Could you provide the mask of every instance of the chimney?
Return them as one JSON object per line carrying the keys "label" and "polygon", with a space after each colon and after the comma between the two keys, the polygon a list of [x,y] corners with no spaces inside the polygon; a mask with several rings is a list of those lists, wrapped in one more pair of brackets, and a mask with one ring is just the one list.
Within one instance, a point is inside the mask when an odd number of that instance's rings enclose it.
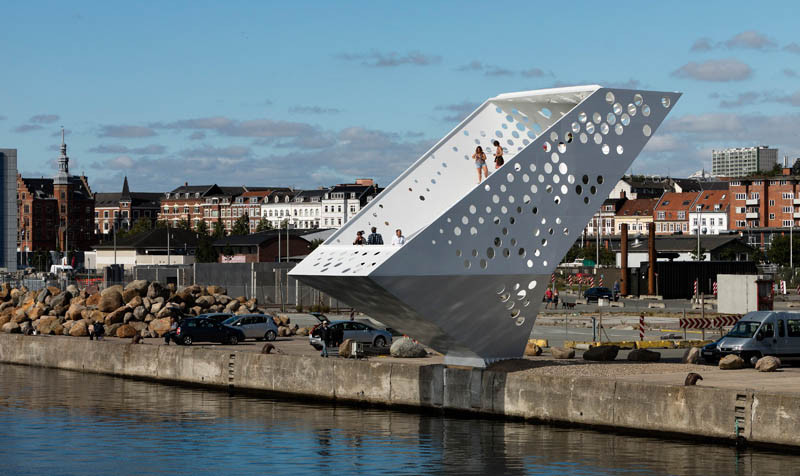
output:
{"label": "chimney", "polygon": [[625,199],[626,197],[626,193],[623,189],[621,192],[620,190],[620,198]]}

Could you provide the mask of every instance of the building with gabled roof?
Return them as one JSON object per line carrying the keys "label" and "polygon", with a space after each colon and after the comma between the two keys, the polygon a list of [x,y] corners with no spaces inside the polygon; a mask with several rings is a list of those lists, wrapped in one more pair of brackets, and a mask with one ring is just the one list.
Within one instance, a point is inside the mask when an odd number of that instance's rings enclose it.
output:
{"label": "building with gabled roof", "polygon": [[689,229],[689,214],[693,209],[694,204],[701,192],[687,192],[681,193],[669,192],[662,195],[654,210],[654,214],[655,230],[657,234],[677,234],[688,233]]}
{"label": "building with gabled roof", "polygon": [[86,176],[73,176],[69,174],[69,158],[62,128],[62,140],[58,162],[58,170],[54,178],[27,178],[17,175],[18,214],[19,218],[17,249],[21,252],[40,251],[67,251],[74,250],[83,251],[91,248],[95,241],[94,227],[94,198]]}
{"label": "building with gabled roof", "polygon": [[642,198],[640,199],[626,200],[617,211],[614,218],[615,224],[615,234],[620,234],[623,224],[628,224],[628,229],[630,234],[648,234],[648,224],[652,222],[654,209],[660,199],[656,198]]}
{"label": "building with gabled roof", "polygon": [[113,193],[95,193],[95,232],[99,235],[107,235],[113,232],[115,225],[117,230],[128,230],[138,219],[148,219],[153,226],[156,221],[160,207],[160,200],[163,194],[155,192],[130,192],[127,175],[123,182],[122,191]]}
{"label": "building with gabled roof", "polygon": [[727,190],[702,190],[699,194],[689,214],[689,233],[693,234],[697,234],[698,230],[698,223],[700,223],[700,231],[702,235],[716,235],[729,230],[728,223],[729,225],[730,192]]}

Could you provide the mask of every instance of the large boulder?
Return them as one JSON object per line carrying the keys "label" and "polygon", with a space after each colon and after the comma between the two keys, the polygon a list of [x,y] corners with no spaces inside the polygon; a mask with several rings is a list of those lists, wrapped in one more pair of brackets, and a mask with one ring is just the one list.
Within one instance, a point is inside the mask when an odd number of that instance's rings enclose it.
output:
{"label": "large boulder", "polygon": [[130,338],[139,333],[132,325],[124,324],[116,329],[115,335],[120,338]]}
{"label": "large boulder", "polygon": [[211,286],[207,286],[206,290],[208,294],[213,295],[220,294],[227,295],[227,291],[226,288],[219,286],[213,285],[209,285]]}
{"label": "large boulder", "polygon": [[156,318],[160,319],[164,318],[168,318],[179,315],[179,308],[171,306],[166,306],[159,311],[156,315]]}
{"label": "large boulder", "polygon": [[120,285],[113,285],[106,288],[102,291],[101,292],[101,296],[107,292],[120,292],[120,296],[124,290],[124,288]]}
{"label": "large boulder", "polygon": [[230,301],[225,307],[225,312],[233,313],[237,311],[240,308],[241,304],[238,300],[230,300]]}
{"label": "large boulder", "polygon": [[214,297],[209,295],[199,296],[195,301],[195,304],[203,308],[208,308],[215,304],[216,302]]}
{"label": "large boulder", "polygon": [[126,285],[124,291],[132,291],[136,292],[139,296],[143,297],[147,295],[148,289],[150,283],[146,280],[135,280]]}
{"label": "large boulder", "polygon": [[724,370],[739,369],[743,368],[745,364],[744,360],[740,357],[736,355],[730,355],[723,357],[719,362],[719,368]]}
{"label": "large boulder", "polygon": [[81,319],[81,314],[85,307],[79,304],[72,304],[68,309],[65,315],[66,318],[70,320],[77,320]]}
{"label": "large boulder", "polygon": [[127,288],[122,292],[122,296],[124,303],[128,303],[135,298],[137,298],[141,299],[141,296],[139,295],[137,290],[133,289],[127,289]]}
{"label": "large boulder", "polygon": [[61,307],[68,303],[72,296],[69,292],[61,292],[51,298],[49,305],[53,308]]}
{"label": "large boulder", "polygon": [[781,366],[781,362],[779,358],[771,356],[766,356],[761,358],[756,362],[755,369],[761,372],[773,372],[778,370]]}
{"label": "large boulder", "polygon": [[96,309],[86,309],[82,314],[84,319],[94,322],[105,322],[106,314]]}
{"label": "large boulder", "polygon": [[118,324],[113,324],[109,326],[105,326],[105,331],[106,335],[111,336],[115,336],[116,334],[116,330],[124,324],[116,323]]}
{"label": "large boulder", "polygon": [[244,307],[249,311],[251,312],[255,312],[257,308],[257,299],[253,298],[244,303]]}
{"label": "large boulder", "polygon": [[407,337],[402,337],[402,338],[395,340],[390,347],[390,352],[391,356],[399,358],[418,358],[427,356],[427,351],[421,344]]}
{"label": "large boulder", "polygon": [[538,346],[538,345],[531,341],[528,341],[525,348],[524,355],[527,356],[538,356],[542,354],[542,348]]}
{"label": "large boulder", "polygon": [[10,299],[11,290],[11,286],[7,283],[3,283],[1,284],[0,285],[0,301],[4,301],[8,299]]}
{"label": "large boulder", "polygon": [[85,301],[85,306],[91,307],[95,307],[99,305],[101,298],[101,294],[99,293],[93,293],[88,296]]}
{"label": "large boulder", "polygon": [[627,357],[627,361],[644,362],[657,362],[660,360],[661,354],[657,352],[646,349],[635,349],[630,352]]}
{"label": "large boulder", "polygon": [[11,319],[11,322],[18,323],[24,322],[28,320],[29,320],[29,318],[26,311],[25,310],[20,308],[21,309],[17,309],[15,313]]}
{"label": "large boulder", "polygon": [[143,300],[140,296],[136,295],[131,299],[132,300],[126,301],[126,306],[130,309],[134,309],[138,307],[143,306]]}
{"label": "large boulder", "polygon": [[152,282],[148,287],[147,294],[146,296],[152,300],[160,297],[164,297],[168,296],[168,292],[160,283],[156,282]]}
{"label": "large boulder", "polygon": [[18,323],[12,322],[8,322],[4,324],[3,325],[1,329],[3,333],[20,333],[20,326]]}
{"label": "large boulder", "polygon": [[225,306],[233,299],[228,296],[223,294],[215,294],[213,296],[217,304],[219,304]]}
{"label": "large boulder", "polygon": [[128,308],[123,306],[105,315],[104,322],[106,326],[117,323],[124,323],[124,316],[127,311],[128,313]]}
{"label": "large boulder", "polygon": [[682,359],[682,363],[687,364],[699,364],[701,357],[701,347],[691,347],[684,352]]}
{"label": "large boulder", "polygon": [[158,337],[162,337],[170,330],[171,324],[171,320],[168,318],[162,318],[158,319],[155,319],[150,322],[148,327],[150,332],[157,334]]}
{"label": "large boulder", "polygon": [[291,331],[289,327],[285,326],[280,326],[278,329],[278,336],[283,337],[287,337],[291,336]]}
{"label": "large boulder", "polygon": [[20,299],[25,293],[26,291],[22,288],[14,288],[8,293],[11,298],[15,303],[19,303]]}
{"label": "large boulder", "polygon": [[195,299],[192,293],[192,287],[185,287],[177,292],[171,299],[175,302],[185,303],[189,307],[193,306]]}
{"label": "large boulder", "polygon": [[80,290],[79,289],[76,285],[72,284],[66,287],[66,292],[69,293],[70,297],[76,297],[80,294]]}
{"label": "large boulder", "polygon": [[163,307],[163,303],[158,302],[154,302],[151,306],[150,309],[150,313],[155,315],[159,313]]}
{"label": "large boulder", "polygon": [[575,357],[575,350],[571,348],[551,347],[550,350],[551,354],[554,359],[571,359]]}
{"label": "large boulder", "polygon": [[72,325],[69,330],[69,335],[75,337],[80,337],[88,335],[88,321],[84,320],[75,321]]}
{"label": "large boulder", "polygon": [[608,346],[600,346],[592,347],[583,353],[583,359],[589,361],[611,361],[615,360],[619,351],[619,347],[614,345],[610,345]]}
{"label": "large boulder", "polygon": [[137,306],[133,311],[134,320],[143,321],[146,315],[147,315],[147,311],[145,307],[143,306]]}
{"label": "large boulder", "polygon": [[1,303],[0,304],[0,312],[4,311],[5,309],[12,308],[14,307],[14,303],[11,301],[6,301]]}
{"label": "large boulder", "polygon": [[27,311],[27,316],[31,321],[36,320],[42,316],[47,314],[49,312],[50,308],[43,303],[38,303]]}
{"label": "large boulder", "polygon": [[346,339],[339,345],[338,350],[338,356],[345,358],[355,357],[352,352],[352,343],[355,341],[351,339]]}
{"label": "large boulder", "polygon": [[46,316],[41,318],[36,322],[34,327],[39,333],[47,335],[61,335],[63,332],[63,327],[59,321],[58,317],[50,316]]}
{"label": "large boulder", "polygon": [[123,306],[124,304],[123,298],[121,294],[118,289],[112,289],[113,287],[103,291],[100,301],[98,305],[98,309],[104,312],[111,312]]}
{"label": "large boulder", "polygon": [[4,315],[0,315],[0,327],[5,324],[9,322],[11,322],[11,317],[13,317],[9,314],[2,314]]}
{"label": "large boulder", "polygon": [[38,294],[36,300],[37,303],[45,303],[46,299],[52,295],[52,294],[50,290],[51,289],[45,288],[38,292]]}

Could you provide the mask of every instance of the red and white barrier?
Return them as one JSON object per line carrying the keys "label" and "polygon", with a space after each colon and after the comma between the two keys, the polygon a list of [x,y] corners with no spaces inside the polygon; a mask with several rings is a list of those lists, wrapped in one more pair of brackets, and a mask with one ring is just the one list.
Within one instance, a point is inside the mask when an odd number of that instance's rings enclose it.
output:
{"label": "red and white barrier", "polygon": [[639,326],[639,331],[640,341],[643,341],[644,339],[645,332],[644,327],[644,315],[642,314],[640,315]]}
{"label": "red and white barrier", "polygon": [[718,292],[718,285],[716,281],[714,282],[713,283],[713,292],[714,296],[717,296]]}

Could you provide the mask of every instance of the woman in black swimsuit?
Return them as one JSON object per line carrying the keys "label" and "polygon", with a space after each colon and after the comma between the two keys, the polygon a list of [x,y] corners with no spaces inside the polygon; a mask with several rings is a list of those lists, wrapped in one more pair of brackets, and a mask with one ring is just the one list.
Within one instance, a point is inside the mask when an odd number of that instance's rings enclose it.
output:
{"label": "woman in black swimsuit", "polygon": [[500,145],[499,141],[495,140],[493,143],[496,149],[494,155],[495,168],[498,169],[504,164],[503,153],[503,149]]}

